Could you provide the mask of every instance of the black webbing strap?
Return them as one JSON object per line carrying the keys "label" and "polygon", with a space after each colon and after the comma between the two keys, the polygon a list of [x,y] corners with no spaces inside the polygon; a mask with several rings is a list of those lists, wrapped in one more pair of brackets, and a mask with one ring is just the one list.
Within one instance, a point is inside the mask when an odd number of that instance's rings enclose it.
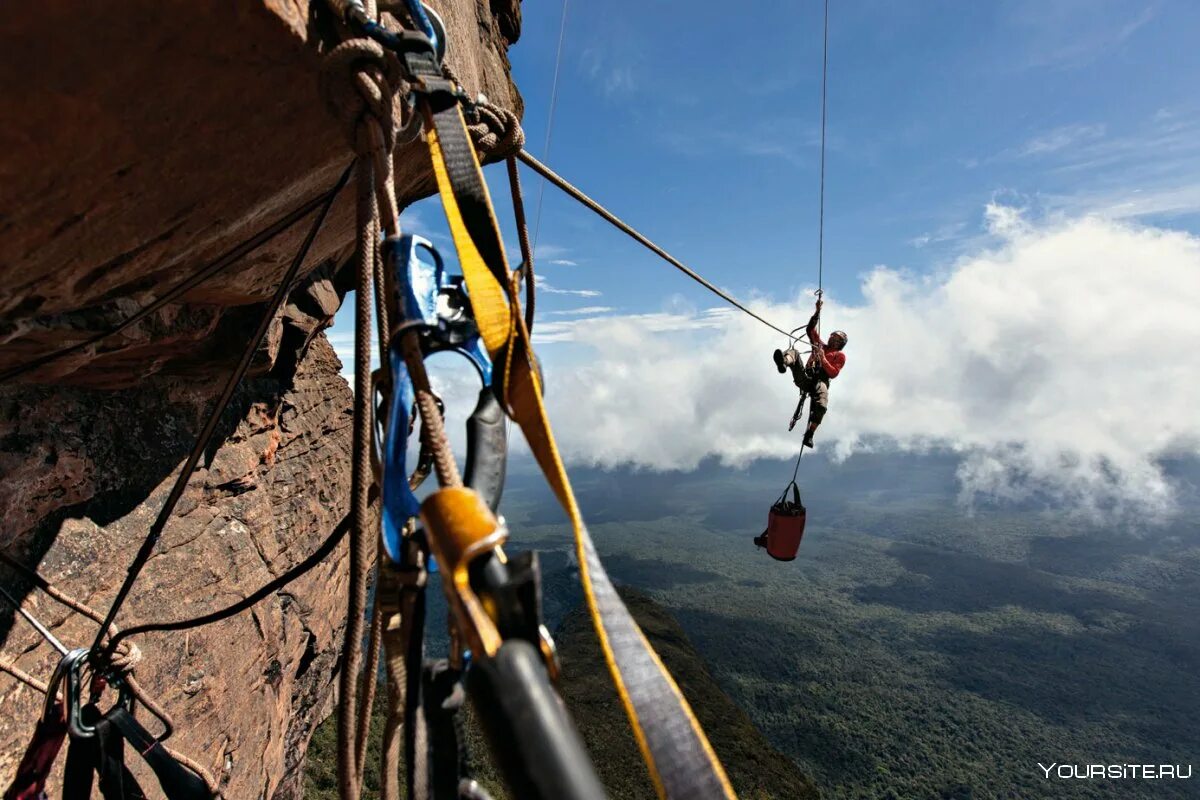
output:
{"label": "black webbing strap", "polygon": [[195,773],[181,764],[123,707],[117,706],[108,712],[105,719],[135,750],[153,770],[168,800],[210,800],[212,796],[205,782]]}
{"label": "black webbing strap", "polygon": [[120,733],[106,717],[101,717],[95,705],[87,704],[80,711],[85,724],[94,725],[94,735],[89,737],[71,737],[64,774],[63,800],[73,800],[91,797],[94,777],[99,775],[99,789],[104,800],[147,800],[146,795],[124,763],[124,741]]}
{"label": "black webbing strap", "polygon": [[495,224],[490,197],[479,168],[474,146],[470,139],[463,116],[458,87],[443,76],[435,61],[426,53],[407,55],[406,64],[413,76],[419,78],[424,90],[420,95],[431,126],[436,130],[447,172],[465,227],[480,254],[501,285],[507,286],[510,277],[500,268],[506,263],[502,244]]}
{"label": "black webbing strap", "polygon": [[461,672],[451,668],[446,659],[428,661],[423,671],[423,702],[429,738],[431,786],[434,800],[457,800],[459,781],[469,776],[466,742],[462,736],[460,710],[466,697],[461,681]]}

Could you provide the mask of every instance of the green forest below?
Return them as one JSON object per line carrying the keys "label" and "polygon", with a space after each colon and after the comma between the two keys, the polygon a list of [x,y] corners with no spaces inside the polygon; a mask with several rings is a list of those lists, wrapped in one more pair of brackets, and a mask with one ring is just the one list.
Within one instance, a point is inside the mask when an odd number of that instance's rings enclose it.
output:
{"label": "green forest below", "polygon": [[[779,463],[738,470],[709,468],[685,475],[577,470],[573,477],[594,538],[615,580],[646,593],[700,657],[695,661],[774,748],[786,756],[825,798],[1183,798],[1200,796],[1200,779],[1099,781],[1047,779],[1037,764],[1191,764],[1200,748],[1200,528],[1186,514],[1173,522],[1099,526],[1040,507],[978,508],[968,513],[956,503],[952,459],[849,460],[830,475],[813,470],[805,488],[811,521],[797,561],[775,563],[749,542],[763,528]],[[565,645],[580,598],[568,529],[545,489],[518,471],[511,480],[503,508],[517,547],[532,547],[542,554],[547,618]],[[571,681],[600,680],[604,671],[572,659],[573,642],[563,650]]]}
{"label": "green forest below", "polygon": [[[630,610],[683,691],[722,762],[739,797],[749,800],[804,799],[819,796],[812,784],[789,758],[772,747],[755,727],[749,717],[720,690],[676,621],[644,593],[626,588],[620,592]],[[558,689],[579,729],[609,797],[625,800],[653,800],[657,797],[645,768],[630,726],[607,671],[590,618],[582,607],[569,614],[554,635],[564,671]],[[305,780],[305,796],[313,800],[337,800],[337,740],[335,715],[320,726],[310,745]],[[466,711],[468,739],[475,779],[498,800],[508,797],[469,703]],[[382,706],[377,704],[373,717],[367,762],[378,765],[384,719]],[[365,778],[364,800],[379,797],[378,775],[370,771]]]}

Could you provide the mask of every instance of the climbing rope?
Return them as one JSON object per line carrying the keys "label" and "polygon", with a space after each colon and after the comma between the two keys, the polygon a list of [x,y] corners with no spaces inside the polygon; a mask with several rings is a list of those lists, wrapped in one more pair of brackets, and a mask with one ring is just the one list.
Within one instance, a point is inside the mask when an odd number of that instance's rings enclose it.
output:
{"label": "climbing rope", "polygon": [[603,206],[584,193],[568,181],[557,174],[526,151],[524,149],[516,156],[535,171],[582,204],[686,275],[734,307],[772,329],[792,339],[798,338],[790,335],[788,330],[778,326],[751,310],[731,295],[717,287],[698,273],[680,261],[623,221]]}
{"label": "climbing rope", "polygon": [[819,187],[819,225],[818,268],[818,296],[823,295],[823,261],[825,186],[826,145],[827,101],[828,51],[829,11],[829,0],[825,0],[824,7],[824,22],[823,45],[821,103],[820,171]]}
{"label": "climbing rope", "polygon": [[103,621],[90,650],[94,663],[102,668],[113,652],[101,652],[101,646],[106,632],[114,621],[142,569],[151,556],[200,459],[206,450],[225,410],[247,370],[278,311],[292,290],[297,275],[341,187],[350,174],[347,170],[327,195],[306,236],[279,284],[254,334],[250,337],[238,363],[226,382],[220,395],[195,442],[173,487],[128,570],[126,576]]}

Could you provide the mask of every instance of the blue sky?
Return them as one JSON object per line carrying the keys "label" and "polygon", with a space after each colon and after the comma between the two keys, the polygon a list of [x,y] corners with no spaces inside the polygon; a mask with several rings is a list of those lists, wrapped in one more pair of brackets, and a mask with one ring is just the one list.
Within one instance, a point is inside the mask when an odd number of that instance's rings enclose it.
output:
{"label": "blue sky", "polygon": [[[1200,173],[1200,100],[1195,90],[1200,73],[1200,5],[1188,2],[1112,2],[1108,0],[1032,0],[1028,2],[831,1],[826,257],[827,288],[853,300],[861,273],[879,263],[921,270],[935,267],[981,230],[984,206],[997,194],[1019,204],[1075,213],[1115,206],[1137,190],[1158,197],[1195,183]],[[729,3],[586,2],[570,3],[550,164],[686,262],[738,293],[785,291],[815,281],[821,34],[820,2],[740,2],[741,21],[728,18]],[[551,189],[545,200],[540,241],[547,252],[540,265],[553,286],[603,291],[604,304],[634,311],[657,310],[671,292],[706,301],[674,273]],[[523,38],[511,52],[514,74],[527,102],[525,125],[532,153],[541,154],[561,3],[526,0]],[[1200,198],[1194,195],[1172,214],[1177,224],[1194,226]],[[573,303],[573,299],[545,297],[548,308]],[[555,268],[553,257],[577,262],[576,268]]]}
{"label": "blue sky", "polygon": [[[922,348],[935,380],[955,386],[905,447],[940,441],[975,453],[1041,450],[1033,460],[1050,470],[1065,457],[1079,459],[1101,481],[1114,462],[1143,494],[1161,494],[1152,460],[1167,451],[1200,452],[1200,416],[1186,402],[1159,416],[1169,422],[1147,443],[1113,439],[1114,421],[1142,414],[1133,394],[1092,385],[1119,353],[1091,343],[1129,308],[1142,315],[1129,324],[1185,348],[1142,367],[1164,394],[1176,392],[1178,363],[1200,337],[1190,320],[1200,297],[1200,47],[1200,4],[1186,0],[979,0],[831,0],[825,280],[828,325],[851,330],[848,372],[838,380],[824,436],[849,448],[874,435],[903,440],[912,417],[891,411],[912,390],[910,377],[888,366]],[[816,278],[822,2],[738,3],[686,3],[570,0],[549,164],[685,262],[788,327],[804,323]],[[642,442],[673,422],[656,415],[664,405],[689,424],[661,441],[663,453],[679,452],[651,467],[687,466],[706,454],[736,460],[794,451],[795,442],[773,429],[745,429],[735,444],[713,443],[739,421],[706,428],[722,411],[692,398],[737,394],[766,420],[777,405],[790,412],[789,386],[768,384],[770,333],[711,310],[716,300],[552,187],[546,187],[538,245],[540,354],[548,371],[552,412],[557,391],[586,419],[650,420],[648,428],[595,439],[588,430],[567,431],[565,450],[580,461],[609,464],[642,457],[607,447],[621,435]],[[528,149],[542,157],[562,0],[524,0],[522,38],[510,51],[514,77],[525,99]],[[1011,336],[1050,337],[1062,337],[1057,378],[1028,396],[1008,390],[1025,375],[1008,355]],[[432,238],[454,262],[436,198],[405,211],[405,225]],[[513,250],[503,166],[486,170]],[[640,412],[606,407],[603,395],[638,396],[652,403]],[[986,484],[1014,465],[1006,454],[974,468]],[[677,375],[707,358],[708,381],[685,385]],[[539,180],[526,170],[523,180],[531,217],[537,205]],[[350,318],[344,308],[331,338],[344,351]],[[948,334],[924,339],[931,326]]]}
{"label": "blue sky", "polygon": [[[984,206],[995,199],[1042,214],[1098,212],[1195,230],[1200,209],[1200,99],[1194,90],[1200,74],[1200,3],[1108,0],[1027,0],[965,3],[948,0],[832,0],[831,8],[825,288],[849,302],[858,298],[860,275],[880,263],[924,272],[946,264],[984,232]],[[728,4],[647,2],[569,2],[550,164],[683,260],[738,294],[786,294],[816,281],[818,154],[822,6],[820,2],[741,2],[742,23],[728,18]],[[547,312],[595,305],[642,313],[668,307],[676,295],[699,304],[708,302],[701,291],[552,188],[545,190],[537,264],[551,288],[601,293],[592,297],[544,292],[540,300]],[[556,0],[524,0],[522,37],[510,52],[514,77],[527,103],[524,124],[531,152],[542,156],[562,4]],[[423,201],[409,211],[410,225],[425,232],[445,230],[436,201]],[[525,173],[530,214],[537,205],[538,181]],[[502,168],[488,169],[495,194],[505,190]]]}

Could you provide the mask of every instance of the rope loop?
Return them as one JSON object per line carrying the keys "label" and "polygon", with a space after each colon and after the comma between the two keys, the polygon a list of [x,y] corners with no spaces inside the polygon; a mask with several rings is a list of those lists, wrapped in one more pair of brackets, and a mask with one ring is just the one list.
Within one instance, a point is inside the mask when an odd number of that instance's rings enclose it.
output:
{"label": "rope loop", "polygon": [[525,135],[519,119],[513,111],[493,104],[485,99],[481,98],[471,109],[467,127],[477,152],[499,159],[506,158],[520,152],[525,143]]}
{"label": "rope loop", "polygon": [[382,133],[382,146],[389,153],[395,148],[399,131],[407,126],[406,116],[413,114],[405,102],[397,102],[397,97],[407,97],[408,89],[398,57],[373,40],[358,37],[341,43],[326,55],[321,66],[319,85],[321,94],[330,112],[342,126],[345,135],[357,154],[366,155],[376,148],[367,125],[374,121]]}
{"label": "rope loop", "polygon": [[132,673],[143,659],[143,654],[139,647],[129,639],[119,641],[107,665],[114,672],[124,675]]}

